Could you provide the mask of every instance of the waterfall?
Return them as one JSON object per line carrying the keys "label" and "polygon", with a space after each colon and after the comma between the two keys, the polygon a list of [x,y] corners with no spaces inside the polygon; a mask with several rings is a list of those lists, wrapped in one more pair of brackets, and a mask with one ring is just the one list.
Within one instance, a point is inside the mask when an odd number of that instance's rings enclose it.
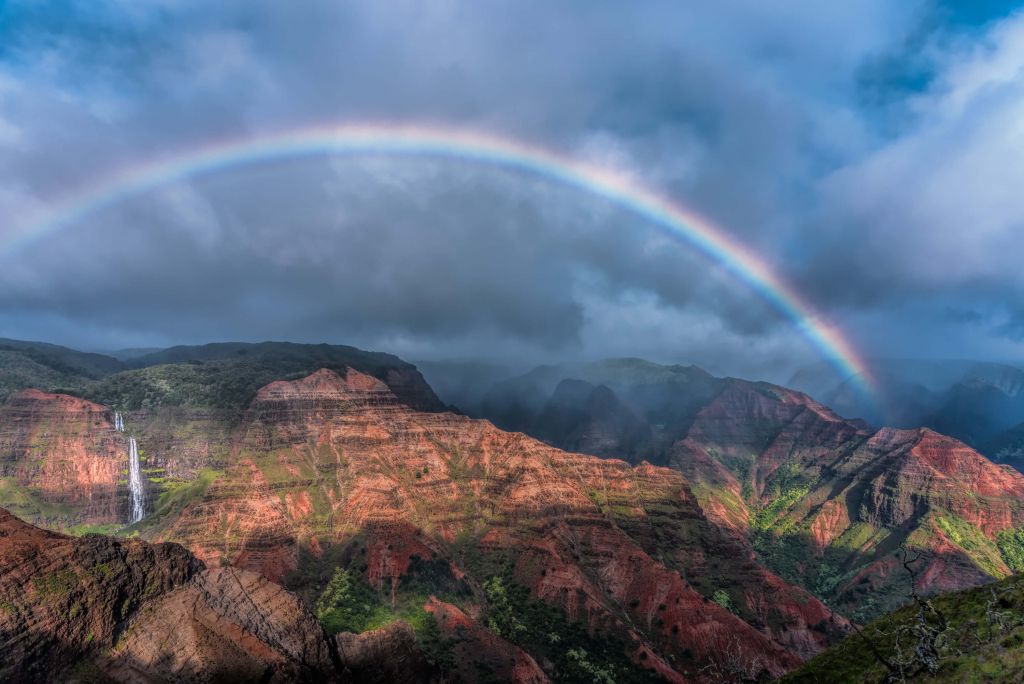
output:
{"label": "waterfall", "polygon": [[144,495],[138,449],[136,440],[133,435],[129,441],[129,482],[131,493],[131,500],[132,506],[130,524],[138,523],[144,516]]}
{"label": "waterfall", "polygon": [[114,427],[116,431],[121,432],[125,431],[123,416],[119,412],[115,412],[114,421]]}

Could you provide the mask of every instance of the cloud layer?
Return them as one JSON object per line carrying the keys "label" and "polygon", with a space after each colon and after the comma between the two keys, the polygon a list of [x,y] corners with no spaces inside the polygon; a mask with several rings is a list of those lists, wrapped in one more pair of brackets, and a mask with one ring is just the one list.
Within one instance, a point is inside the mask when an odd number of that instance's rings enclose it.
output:
{"label": "cloud layer", "polygon": [[[1020,358],[1024,337],[1021,270],[1024,166],[1024,17],[998,14],[957,24],[951,6],[878,0],[855,4],[735,1],[686,7],[678,3],[306,3],[301,12],[272,2],[165,2],[156,3],[8,3],[0,12],[0,245],[16,231],[21,218],[106,173],[217,140],[330,122],[416,122],[493,131],[619,170],[709,217],[764,258],[869,355],[895,353]],[[98,213],[15,254],[0,254],[0,335],[41,338],[96,348],[229,339],[279,339],[344,342],[420,357],[515,355],[548,358],[632,354],[706,364],[717,371],[777,378],[815,355],[792,325],[714,264],[596,198],[519,175],[460,162],[374,157],[324,157],[247,167],[174,185]]]}

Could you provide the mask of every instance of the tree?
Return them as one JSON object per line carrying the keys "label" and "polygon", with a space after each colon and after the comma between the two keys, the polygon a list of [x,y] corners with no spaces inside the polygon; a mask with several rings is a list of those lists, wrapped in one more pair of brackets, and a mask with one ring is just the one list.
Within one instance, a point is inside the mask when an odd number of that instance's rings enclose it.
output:
{"label": "tree", "polygon": [[369,586],[355,578],[345,569],[338,567],[330,581],[316,602],[315,613],[329,633],[335,633],[343,631],[352,632],[360,632],[364,630],[375,609],[377,602]]}
{"label": "tree", "polygon": [[494,633],[507,639],[513,640],[526,631],[525,625],[518,619],[503,579],[499,576],[495,576],[484,582],[483,586],[489,605],[487,624]]}
{"label": "tree", "polygon": [[711,600],[723,608],[731,612],[735,612],[732,603],[730,595],[723,589],[718,589],[712,595]]}
{"label": "tree", "polygon": [[949,624],[944,614],[927,599],[923,598],[917,591],[917,574],[913,566],[920,560],[921,555],[918,551],[913,558],[909,558],[906,548],[900,547],[900,562],[910,578],[910,597],[918,608],[916,618],[911,624],[899,624],[888,632],[876,631],[876,635],[891,639],[894,655],[887,657],[879,646],[854,624],[854,629],[868,646],[876,660],[887,669],[886,683],[904,682],[923,674],[935,675],[938,671],[941,663],[940,654]]}

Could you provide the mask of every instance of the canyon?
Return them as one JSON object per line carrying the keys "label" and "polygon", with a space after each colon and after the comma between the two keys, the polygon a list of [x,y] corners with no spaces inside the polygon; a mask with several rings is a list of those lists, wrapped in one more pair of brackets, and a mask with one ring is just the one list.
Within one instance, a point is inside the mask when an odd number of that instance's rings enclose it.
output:
{"label": "canyon", "polygon": [[903,604],[908,590],[905,575],[894,570],[897,549],[905,545],[924,551],[928,568],[919,580],[921,591],[931,593],[968,587],[1007,576],[1018,569],[1006,560],[1015,556],[1021,526],[1024,477],[1013,467],[993,463],[963,443],[929,429],[875,428],[860,420],[844,418],[800,392],[768,383],[715,377],[694,366],[665,366],[636,359],[614,359],[594,363],[546,367],[494,384],[474,410],[508,429],[523,430],[557,447],[656,463],[683,473],[703,512],[721,529],[756,551],[758,559],[788,581],[802,586],[857,621],[872,619]]}
{"label": "canyon", "polygon": [[[177,402],[172,385],[153,395],[154,377],[227,377],[223,358],[122,371],[83,393],[110,403],[35,389],[15,389],[0,408],[0,502],[11,530],[0,542],[27,538],[20,551],[39,560],[41,576],[64,578],[92,632],[62,632],[43,593],[15,594],[32,579],[13,570],[8,618],[34,622],[39,643],[96,644],[76,654],[116,682],[169,666],[187,682],[226,667],[253,679],[381,673],[398,657],[419,680],[576,681],[603,671],[618,681],[759,681],[781,676],[840,640],[859,622],[875,617],[905,602],[908,585],[896,562],[899,548],[914,548],[923,559],[916,587],[925,594],[980,585],[1018,571],[1024,476],[933,430],[877,429],[841,417],[801,393],[768,384],[716,378],[692,369],[666,383],[660,369],[629,396],[600,382],[557,383],[540,439],[448,410],[412,368],[323,368],[234,393],[199,393]],[[74,559],[98,549],[133,568],[121,588],[86,581],[89,562]],[[324,602],[333,586],[352,587],[365,610],[359,621]],[[238,611],[243,595],[257,604],[259,614],[286,625],[272,628]],[[142,497],[132,499],[131,439],[136,440]],[[146,568],[156,563],[168,579],[150,580]],[[181,663],[163,649],[197,654]],[[46,675],[22,669],[18,675],[43,682]],[[134,521],[132,506],[144,501],[144,517]],[[203,625],[178,635],[175,623]],[[9,640],[15,632],[9,621],[0,631]],[[629,461],[612,457],[620,445]]]}

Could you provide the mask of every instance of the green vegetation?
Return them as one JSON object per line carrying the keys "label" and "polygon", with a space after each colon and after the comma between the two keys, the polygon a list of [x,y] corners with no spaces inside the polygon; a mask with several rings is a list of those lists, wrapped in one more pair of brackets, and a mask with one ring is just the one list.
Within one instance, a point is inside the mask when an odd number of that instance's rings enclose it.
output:
{"label": "green vegetation", "polygon": [[74,536],[83,536],[89,534],[94,534],[108,536],[119,536],[124,526],[117,524],[80,524],[69,527],[66,532]]}
{"label": "green vegetation", "polygon": [[98,354],[85,353],[51,344],[0,339],[0,402],[16,390],[32,387],[51,390],[63,388],[79,389],[98,379],[124,368],[123,364],[114,358]]}
{"label": "green vegetation", "polygon": [[373,625],[386,624],[391,613],[381,602],[370,586],[347,570],[339,567],[315,604],[315,613],[329,633],[334,634],[342,631],[360,633],[369,629]]}
{"label": "green vegetation", "polygon": [[493,577],[485,582],[488,596],[494,596],[497,601],[489,604],[487,623],[497,628],[503,637],[523,648],[539,661],[548,660],[555,664],[555,681],[584,683],[612,681],[622,683],[659,681],[654,674],[633,664],[626,655],[626,644],[618,640],[600,635],[590,635],[581,623],[569,621],[561,610],[546,603],[530,599],[527,588],[506,578]]}
{"label": "green vegetation", "polygon": [[114,574],[114,569],[110,563],[98,563],[88,570],[90,574],[99,581],[102,581],[107,579]]}
{"label": "green vegetation", "polygon": [[153,513],[144,520],[146,525],[157,524],[171,513],[180,511],[190,502],[203,496],[209,487],[217,477],[224,473],[220,470],[205,468],[196,472],[196,479],[175,481],[166,478],[163,484],[164,489],[159,496],[154,507]]}
{"label": "green vegetation", "polygon": [[45,598],[52,599],[61,598],[68,595],[78,585],[78,577],[73,570],[68,569],[37,576],[32,578],[31,582],[36,591]]}
{"label": "green vegetation", "polygon": [[985,573],[995,578],[1001,578],[1006,576],[999,547],[976,527],[958,517],[950,513],[935,516],[935,522],[939,529],[955,544]]}
{"label": "green vegetation", "polygon": [[1024,528],[1017,528],[1003,531],[999,533],[996,540],[998,547],[1003,559],[1011,570],[1016,573],[1024,573]]}
{"label": "green vegetation", "polygon": [[731,612],[735,612],[729,593],[723,589],[717,589],[712,595],[711,600],[723,608]]}
{"label": "green vegetation", "polygon": [[[356,537],[341,545],[325,545],[320,556],[314,556],[304,550],[300,551],[299,569],[286,579],[287,587],[305,596],[327,631],[334,633],[341,631],[360,632],[380,628],[398,620],[404,621],[413,628],[422,651],[429,662],[442,669],[454,667],[453,640],[444,638],[434,616],[425,610],[424,605],[430,595],[436,595],[449,602],[459,603],[463,589],[451,575],[447,561],[423,561],[414,557],[394,596],[386,596],[366,582],[362,574],[365,569],[366,539]],[[328,574],[332,578],[322,589],[318,585],[321,577]]]}
{"label": "green vegetation", "polygon": [[516,610],[511,601],[503,579],[499,576],[495,576],[484,582],[483,586],[489,604],[487,624],[491,631],[510,640],[515,640],[522,637],[526,631],[526,626],[518,619]]}
{"label": "green vegetation", "polygon": [[[455,665],[453,649],[458,640],[444,638],[433,616],[423,609],[430,594],[469,611],[471,602],[486,598],[486,610],[479,621],[496,633],[527,651],[539,661],[546,659],[555,665],[555,681],[580,684],[613,681],[625,684],[658,681],[654,675],[632,663],[626,654],[628,645],[622,641],[599,635],[589,635],[584,624],[570,621],[560,609],[531,598],[528,589],[512,579],[513,558],[504,553],[486,553],[465,534],[455,548],[465,553],[460,564],[474,576],[482,578],[483,597],[477,596],[461,581],[451,576],[449,563],[443,559],[423,560],[414,558],[409,572],[400,583],[393,599],[370,586],[362,577],[365,541],[358,537],[343,545],[325,548],[321,557],[299,561],[303,571],[289,577],[287,585],[308,595],[317,575],[329,567],[331,579],[313,598],[315,612],[328,631],[364,631],[381,627],[395,620],[403,620],[414,628],[421,648],[430,662],[447,672]],[[486,680],[487,663],[476,663]]]}
{"label": "green vegetation", "polygon": [[795,521],[788,517],[790,510],[810,492],[810,484],[795,482],[793,475],[784,468],[780,468],[780,476],[773,482],[772,491],[776,494],[766,504],[753,510],[749,522],[752,542],[762,560],[785,579],[806,586],[812,581],[813,573],[808,572],[808,562],[813,564],[816,555],[811,551],[807,535],[793,529]]}
{"label": "green vegetation", "polygon": [[[948,594],[932,599],[932,604],[948,619],[948,627],[936,642],[938,654],[938,672],[921,680],[932,682],[978,682],[1015,683],[1024,680],[1024,577],[1012,577],[992,585]],[[877,620],[863,629],[863,635],[853,634],[781,681],[790,684],[810,684],[819,682],[876,684],[886,681],[887,670],[874,652],[891,661],[898,658],[895,634],[902,635],[900,647],[905,657],[913,652],[918,618],[917,606],[908,606]]]}
{"label": "green vegetation", "polygon": [[382,378],[389,370],[408,366],[395,356],[336,345],[310,345],[287,343],[226,343],[189,347],[176,347],[137,357],[126,363],[109,356],[81,352],[49,344],[0,339],[0,402],[16,390],[30,387],[75,395],[124,410],[135,410],[159,407],[196,407],[240,410],[249,403],[259,388],[275,380],[289,380],[303,377],[321,368],[342,371],[348,367]]}
{"label": "green vegetation", "polygon": [[4,508],[17,517],[52,527],[59,527],[60,521],[65,521],[72,517],[72,512],[70,508],[64,505],[47,502],[40,498],[28,488],[20,486],[14,478],[6,477],[0,477],[0,507]]}
{"label": "green vegetation", "polygon": [[[583,624],[569,620],[562,610],[545,602],[531,599],[528,588],[513,580],[510,569],[514,566],[513,559],[503,553],[475,554],[468,564],[475,570],[489,569],[498,571],[483,582],[487,602],[486,623],[489,628],[531,654],[538,662],[549,661],[555,665],[553,681],[586,684],[593,682],[616,682],[623,684],[660,681],[653,673],[632,663],[626,655],[627,643],[601,634],[590,635]],[[487,576],[481,572],[473,572],[478,576]]]}
{"label": "green vegetation", "polygon": [[273,381],[298,379],[324,367],[341,373],[347,366],[382,378],[388,370],[407,365],[396,357],[343,346],[281,343],[244,344],[225,343],[191,347],[176,347],[132,360],[132,365],[145,367],[113,374],[83,388],[79,394],[93,401],[130,410],[172,406],[229,409],[237,411],[247,406],[260,388]]}
{"label": "green vegetation", "polygon": [[782,491],[766,505],[756,511],[750,518],[750,526],[753,531],[766,531],[778,529],[777,518],[806,496],[810,490],[809,485],[794,485]]}
{"label": "green vegetation", "polygon": [[567,659],[574,667],[573,669],[580,675],[582,680],[592,682],[595,684],[617,684],[617,680],[615,671],[607,666],[601,666],[591,661],[588,652],[581,648],[569,649],[566,653]]}

